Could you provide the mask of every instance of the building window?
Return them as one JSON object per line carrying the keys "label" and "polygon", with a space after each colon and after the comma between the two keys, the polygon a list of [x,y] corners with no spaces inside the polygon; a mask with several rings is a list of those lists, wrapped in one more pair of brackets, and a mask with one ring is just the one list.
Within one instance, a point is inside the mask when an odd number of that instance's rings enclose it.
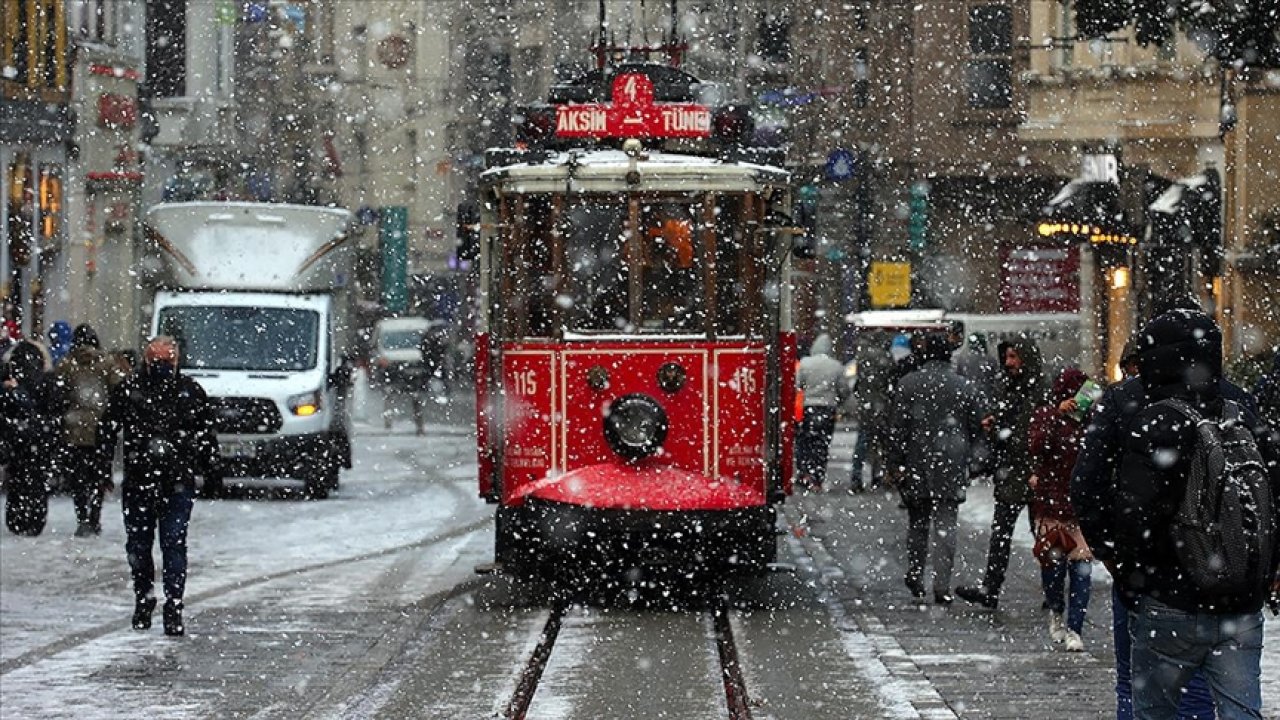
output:
{"label": "building window", "polygon": [[4,50],[0,62],[0,79],[17,83],[31,91],[67,89],[69,80],[66,17],[62,0],[7,0],[0,5],[0,49]]}
{"label": "building window", "polygon": [[70,0],[67,5],[68,26],[74,39],[80,42],[110,44],[115,44],[116,38],[115,8],[113,0]]}
{"label": "building window", "polygon": [[1012,106],[1012,12],[1008,5],[972,5],[969,15],[969,47],[970,57],[966,69],[966,88],[970,107],[985,109],[1002,109]]}
{"label": "building window", "polygon": [[868,104],[869,73],[867,48],[863,47],[853,48],[851,94],[853,108],[864,109]]}
{"label": "building window", "polygon": [[146,62],[147,91],[150,97],[180,97],[186,95],[186,9],[184,0],[148,0],[146,16]]}
{"label": "building window", "polygon": [[762,59],[769,62],[782,63],[787,63],[791,60],[790,35],[791,20],[788,16],[771,12],[762,12],[759,17],[757,40],[757,52]]}

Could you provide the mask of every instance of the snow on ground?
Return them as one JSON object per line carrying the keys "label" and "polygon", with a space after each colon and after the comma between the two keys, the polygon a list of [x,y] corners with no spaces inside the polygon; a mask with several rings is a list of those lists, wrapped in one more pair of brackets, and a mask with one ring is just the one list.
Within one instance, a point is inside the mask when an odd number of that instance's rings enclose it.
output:
{"label": "snow on ground", "polygon": [[[461,535],[428,553],[377,554],[483,521],[491,512],[474,495],[474,442],[467,431],[448,426],[428,426],[425,437],[359,426],[356,440],[356,468],[343,473],[341,489],[324,502],[303,501],[297,493],[270,492],[257,500],[237,488],[230,499],[197,502],[189,531],[190,573],[187,589],[189,622],[198,629],[201,613],[234,603],[269,602],[267,576],[287,584],[290,603],[341,609],[360,593],[383,593],[383,603],[408,603],[470,577],[473,564],[489,558],[492,549],[483,532]],[[0,717],[138,717],[188,718],[205,716],[211,706],[201,702],[200,689],[176,695],[143,691],[113,676],[119,666],[150,656],[162,672],[166,662],[180,665],[181,643],[163,646],[158,610],[152,633],[134,633],[128,625],[133,604],[118,491],[108,496],[103,509],[103,534],[93,538],[73,538],[75,519],[70,497],[53,496],[46,531],[36,539],[0,534],[0,664],[7,665],[0,687]],[[343,559],[375,555],[362,563],[340,565]],[[293,576],[289,571],[319,566],[319,570]],[[246,479],[250,487],[281,485]]]}

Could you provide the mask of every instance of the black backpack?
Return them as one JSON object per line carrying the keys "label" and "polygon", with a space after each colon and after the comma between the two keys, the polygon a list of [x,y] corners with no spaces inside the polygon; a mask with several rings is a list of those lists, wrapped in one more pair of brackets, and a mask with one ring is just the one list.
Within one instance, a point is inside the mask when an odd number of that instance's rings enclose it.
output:
{"label": "black backpack", "polygon": [[1221,418],[1206,418],[1181,399],[1160,400],[1196,424],[1196,440],[1190,458],[1187,482],[1170,530],[1180,566],[1193,585],[1204,593],[1217,596],[1254,594],[1269,585],[1272,560],[1277,549],[1276,506],[1272,496],[1268,474],[1255,437],[1242,421],[1239,405],[1232,401],[1225,401]]}

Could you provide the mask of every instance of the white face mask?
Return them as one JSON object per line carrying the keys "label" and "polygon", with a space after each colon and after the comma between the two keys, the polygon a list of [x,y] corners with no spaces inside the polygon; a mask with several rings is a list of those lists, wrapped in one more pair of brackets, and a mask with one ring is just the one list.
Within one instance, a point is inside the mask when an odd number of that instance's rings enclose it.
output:
{"label": "white face mask", "polygon": [[895,346],[890,349],[891,357],[896,361],[900,361],[911,355],[911,351],[907,348],[899,346]]}

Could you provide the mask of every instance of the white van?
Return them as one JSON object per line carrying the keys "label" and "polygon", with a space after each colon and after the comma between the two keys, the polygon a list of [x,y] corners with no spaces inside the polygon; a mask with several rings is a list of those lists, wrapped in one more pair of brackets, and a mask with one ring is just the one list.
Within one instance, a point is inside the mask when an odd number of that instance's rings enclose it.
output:
{"label": "white van", "polygon": [[347,289],[353,263],[344,233],[351,215],[345,210],[307,206],[227,202],[158,204],[147,212],[147,222],[156,234],[168,270],[167,287],[154,295],[151,335],[172,335],[180,342],[182,371],[199,382],[208,395],[215,413],[225,477],[277,477],[301,480],[309,497],[322,498],[338,486],[340,467],[351,467],[349,390],[350,294]]}

